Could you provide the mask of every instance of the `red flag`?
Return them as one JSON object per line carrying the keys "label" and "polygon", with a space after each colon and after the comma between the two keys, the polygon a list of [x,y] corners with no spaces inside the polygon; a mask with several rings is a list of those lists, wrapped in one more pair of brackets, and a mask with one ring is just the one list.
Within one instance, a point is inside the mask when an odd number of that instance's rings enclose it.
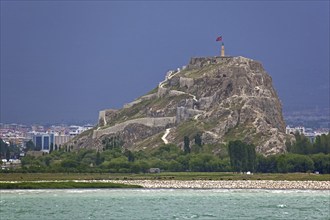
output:
{"label": "red flag", "polygon": [[222,41],[222,36],[218,36],[220,37],[217,37],[216,41]]}

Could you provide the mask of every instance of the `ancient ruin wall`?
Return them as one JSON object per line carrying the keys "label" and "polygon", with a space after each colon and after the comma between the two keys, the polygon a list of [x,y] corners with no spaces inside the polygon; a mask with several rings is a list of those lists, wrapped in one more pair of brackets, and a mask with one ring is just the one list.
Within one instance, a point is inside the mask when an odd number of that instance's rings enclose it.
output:
{"label": "ancient ruin wall", "polygon": [[159,118],[141,118],[129,120],[119,124],[100,130],[94,130],[93,134],[93,138],[98,138],[102,136],[103,135],[112,134],[116,133],[125,129],[125,127],[131,124],[141,124],[150,127],[165,127],[170,125],[174,125],[176,121],[176,117],[161,117]]}

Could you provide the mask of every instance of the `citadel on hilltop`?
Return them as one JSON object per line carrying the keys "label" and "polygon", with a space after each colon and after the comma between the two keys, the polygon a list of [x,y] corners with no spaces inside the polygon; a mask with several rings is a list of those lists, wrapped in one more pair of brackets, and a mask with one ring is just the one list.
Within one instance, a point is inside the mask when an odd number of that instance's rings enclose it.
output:
{"label": "citadel on hilltop", "polygon": [[[119,141],[124,149],[133,150],[140,150],[150,148],[155,148],[164,144],[172,143],[182,148],[184,138],[191,142],[198,135],[202,143],[215,148],[215,152],[220,152],[222,147],[232,140],[241,140],[247,143],[256,145],[256,152],[268,155],[286,152],[286,143],[291,143],[294,139],[293,133],[297,131],[313,139],[318,134],[307,132],[302,128],[286,128],[282,113],[282,105],[272,84],[272,79],[263,68],[260,62],[240,56],[225,56],[224,46],[222,43],[220,56],[204,57],[192,57],[187,65],[167,72],[164,80],[159,83],[157,87],[145,95],[140,97],[129,103],[124,105],[122,109],[107,109],[100,111],[97,126],[83,127],[76,127],[65,133],[58,130],[39,131],[29,132],[29,137],[41,151],[46,152],[53,150],[57,150],[59,145],[65,145],[71,149],[77,150],[82,148],[103,149],[102,143],[115,139]],[[4,140],[9,140],[3,134]],[[72,137],[76,137],[73,142]]]}
{"label": "citadel on hilltop", "polygon": [[191,58],[191,59],[187,67],[188,71],[190,69],[194,69],[201,68],[206,65],[212,64],[225,63],[229,61],[229,60],[233,58],[232,56],[217,56],[213,57],[195,57]]}
{"label": "citadel on hilltop", "polygon": [[201,68],[206,65],[212,64],[225,63],[229,61],[229,60],[233,58],[232,56],[226,56],[225,53],[225,48],[223,43],[222,42],[220,56],[208,57],[192,57],[187,67],[188,70],[192,69]]}
{"label": "citadel on hilltop", "polygon": [[147,94],[125,105],[122,109],[116,110],[111,109],[100,111],[98,127],[89,135],[76,140],[76,144],[70,143],[77,148],[83,148],[94,145],[99,150],[103,139],[115,137],[123,140],[125,148],[135,150],[147,148],[153,148],[165,143],[172,143],[182,147],[184,135],[192,139],[197,133],[201,135],[204,144],[216,145],[225,144],[231,140],[241,140],[257,145],[257,151],[266,155],[280,153],[285,151],[285,142],[291,138],[285,134],[285,125],[282,114],[282,107],[275,90],[272,85],[272,79],[264,70],[261,63],[248,58],[242,57],[225,56],[224,45],[221,45],[221,56],[207,57],[192,57],[188,65],[168,72],[163,81],[159,83],[158,87]]}

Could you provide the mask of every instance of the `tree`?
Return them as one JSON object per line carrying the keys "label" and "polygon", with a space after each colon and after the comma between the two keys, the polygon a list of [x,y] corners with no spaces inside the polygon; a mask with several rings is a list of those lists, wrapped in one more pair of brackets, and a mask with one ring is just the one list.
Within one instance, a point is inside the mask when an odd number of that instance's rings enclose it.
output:
{"label": "tree", "polygon": [[277,165],[277,172],[283,173],[287,173],[289,169],[292,169],[288,167],[288,163],[287,163],[285,155],[284,154],[279,156],[278,156],[276,161]]}
{"label": "tree", "polygon": [[255,171],[256,159],[256,155],[255,146],[251,144],[250,145],[246,145],[247,157],[246,171],[248,171],[248,170],[253,172]]}
{"label": "tree", "polygon": [[134,162],[135,158],[134,159],[134,154],[129,150],[125,150],[124,156],[125,155],[127,157],[129,162]]}
{"label": "tree", "polygon": [[202,159],[199,155],[195,155],[191,157],[189,161],[189,167],[190,171],[197,172],[203,172],[205,171],[204,167],[205,163],[204,164],[203,157]]}
{"label": "tree", "polygon": [[249,145],[239,140],[235,140],[237,141],[230,141],[228,146],[228,150],[230,158],[231,165],[233,170],[237,172],[246,171],[253,171],[255,170],[256,158],[255,146],[253,145]]}
{"label": "tree", "polygon": [[302,172],[313,171],[314,169],[314,164],[311,158],[305,155],[295,154],[284,154],[277,157],[277,166],[278,172],[284,173],[291,172]]}
{"label": "tree", "polygon": [[202,139],[200,134],[198,133],[197,133],[194,138],[195,140],[195,144],[199,146],[200,148],[202,145]]}
{"label": "tree", "polygon": [[50,166],[51,160],[52,159],[48,154],[44,159],[45,164],[48,168]]}
{"label": "tree", "polygon": [[78,163],[75,159],[71,158],[66,158],[68,159],[64,159],[61,163],[61,166],[65,168],[76,168],[78,165]]}
{"label": "tree", "polygon": [[8,145],[8,144],[1,139],[0,140],[0,149],[1,155],[0,156],[2,157],[6,157],[6,153],[9,146]]}
{"label": "tree", "polygon": [[258,154],[257,157],[257,162],[256,170],[257,172],[268,173],[273,173],[277,172],[277,156],[273,155],[266,157],[260,154]]}
{"label": "tree", "polygon": [[97,150],[95,162],[96,166],[100,165],[102,162],[100,154],[99,150],[98,152]]}
{"label": "tree", "polygon": [[182,166],[182,170],[184,171],[188,171],[189,169],[189,165],[190,157],[191,155],[189,154],[187,155],[181,155],[176,158],[176,159]]}
{"label": "tree", "polygon": [[115,136],[113,136],[109,138],[104,138],[102,141],[102,143],[104,146],[106,150],[111,150],[115,148],[120,148],[122,147],[124,143],[120,138],[121,137]]}
{"label": "tree", "polygon": [[54,144],[52,143],[51,142],[50,147],[49,154],[50,152],[51,154],[54,149]]}
{"label": "tree", "polygon": [[26,146],[25,150],[27,151],[31,151],[35,150],[36,146],[35,148],[35,145],[32,140],[28,140],[30,141],[26,142]]}
{"label": "tree", "polygon": [[126,157],[122,156],[121,157],[115,158],[111,160],[109,164],[110,172],[115,172],[113,173],[119,172],[123,172],[121,171],[120,170],[126,169],[125,173],[127,170],[130,166],[130,165]]}
{"label": "tree", "polygon": [[330,154],[318,153],[320,154],[315,154],[311,155],[311,159],[312,159],[314,163],[314,167],[315,171],[317,171],[323,174],[330,173]]}
{"label": "tree", "polygon": [[242,149],[243,143],[240,141],[230,141],[228,147],[228,151],[230,159],[232,169],[237,172],[241,172],[243,168],[243,161],[245,153],[244,151],[243,153],[243,147]]}
{"label": "tree", "polygon": [[6,150],[6,158],[8,162],[11,156],[10,150],[8,147]]}
{"label": "tree", "polygon": [[175,160],[171,160],[170,162],[169,160],[168,166],[168,170],[172,172],[175,172],[184,171],[183,168],[182,164],[181,164]]}
{"label": "tree", "polygon": [[329,154],[330,152],[330,133],[326,134],[328,135],[322,134],[321,136],[317,136],[315,140],[314,147],[313,145],[314,151],[314,153],[322,153]]}
{"label": "tree", "polygon": [[192,156],[189,162],[189,167],[191,171],[198,172],[211,172],[218,171],[219,167],[219,159],[214,156],[213,154],[207,153],[203,153],[199,154],[196,154]]}
{"label": "tree", "polygon": [[186,154],[190,153],[190,141],[188,136],[184,136],[184,151]]}
{"label": "tree", "polygon": [[299,134],[298,131],[295,135],[296,142],[290,147],[287,149],[289,153],[300,154],[305,154],[305,155],[313,153],[312,152],[312,145],[307,137],[302,134]]}

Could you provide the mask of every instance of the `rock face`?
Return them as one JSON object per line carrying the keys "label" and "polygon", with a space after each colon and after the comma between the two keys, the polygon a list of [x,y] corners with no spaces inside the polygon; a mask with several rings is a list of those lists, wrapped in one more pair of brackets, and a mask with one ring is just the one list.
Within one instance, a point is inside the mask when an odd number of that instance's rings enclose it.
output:
{"label": "rock face", "polygon": [[99,113],[99,123],[97,128],[86,137],[80,137],[73,143],[76,148],[95,147],[100,149],[103,138],[116,137],[122,139],[124,147],[134,150],[156,147],[164,143],[164,133],[167,128],[171,128],[166,137],[167,142],[182,146],[184,135],[192,139],[197,133],[201,135],[203,143],[212,145],[223,144],[231,140],[239,139],[256,145],[257,152],[267,155],[285,152],[285,142],[289,139],[285,134],[285,125],[282,115],[282,109],[280,101],[272,85],[272,79],[264,70],[261,63],[244,57],[203,57],[201,58],[192,58],[188,66],[184,68],[168,72],[164,81],[162,81],[156,89],[132,102],[125,105],[123,109],[117,110],[104,110]]}

